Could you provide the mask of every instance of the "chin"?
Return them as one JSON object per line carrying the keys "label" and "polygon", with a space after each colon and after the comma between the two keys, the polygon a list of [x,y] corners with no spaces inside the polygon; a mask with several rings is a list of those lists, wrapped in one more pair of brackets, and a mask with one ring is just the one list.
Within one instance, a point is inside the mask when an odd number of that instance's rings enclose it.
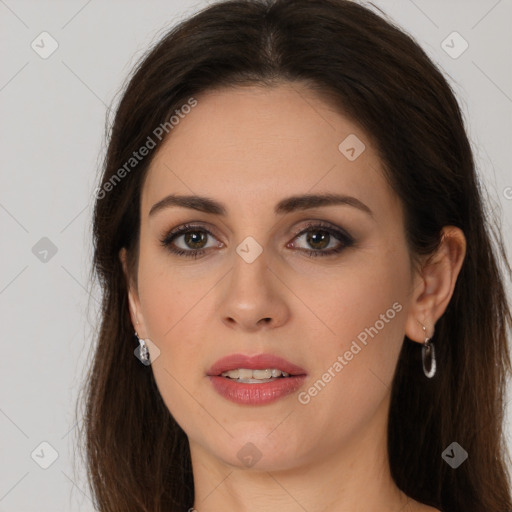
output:
{"label": "chin", "polygon": [[277,436],[275,432],[269,434],[278,424],[274,422],[270,428],[266,425],[262,428],[252,430],[248,427],[239,432],[229,431],[234,437],[225,440],[225,443],[216,443],[212,453],[229,465],[237,468],[258,471],[275,471],[291,469],[299,464],[301,445],[297,446],[290,438],[282,433]]}

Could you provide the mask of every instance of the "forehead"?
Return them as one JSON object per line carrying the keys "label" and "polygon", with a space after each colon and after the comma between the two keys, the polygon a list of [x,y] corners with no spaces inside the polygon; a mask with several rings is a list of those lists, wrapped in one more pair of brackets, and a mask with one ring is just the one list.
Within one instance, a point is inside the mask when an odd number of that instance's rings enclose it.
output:
{"label": "forehead", "polygon": [[228,205],[251,208],[251,198],[265,199],[275,204],[281,197],[310,192],[335,192],[354,195],[366,203],[372,203],[377,210],[393,208],[396,201],[382,174],[380,161],[368,138],[358,125],[342,115],[313,92],[298,84],[285,84],[273,87],[250,86],[209,91],[196,97],[197,105],[181,118],[157,150],[147,175],[142,194],[142,214],[146,216],[154,203],[171,193],[196,194],[214,197]]}

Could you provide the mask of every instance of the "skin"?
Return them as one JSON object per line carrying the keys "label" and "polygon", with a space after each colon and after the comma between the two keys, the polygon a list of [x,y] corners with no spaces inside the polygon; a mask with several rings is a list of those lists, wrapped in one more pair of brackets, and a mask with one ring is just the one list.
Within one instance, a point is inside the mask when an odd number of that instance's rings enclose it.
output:
{"label": "skin", "polygon": [[[429,334],[448,305],[465,253],[465,237],[459,229],[446,226],[442,245],[432,260],[414,272],[406,244],[402,204],[384,179],[379,158],[365,132],[304,87],[294,83],[267,88],[253,86],[211,91],[197,97],[198,104],[175,128],[156,153],[142,190],[138,288],[127,270],[124,249],[119,253],[129,283],[130,316],[140,337],[149,338],[161,351],[151,366],[159,389],[169,410],[188,436],[193,466],[196,509],[200,512],[224,510],[255,511],[436,511],[407,497],[396,487],[390,475],[386,445],[386,429],[392,379],[405,334],[419,346]],[[237,352],[250,355],[266,352],[277,354],[306,369],[309,377],[298,392],[306,390],[344,354],[365,328],[372,326],[397,302],[403,307],[309,403],[301,405],[296,392],[268,405],[249,406],[232,403],[215,392],[205,373],[218,358]],[[272,210],[278,201],[290,195],[326,192],[355,196],[372,210],[373,217],[349,205],[332,205],[278,215]],[[171,229],[191,221],[214,232],[204,242],[207,252],[196,259],[171,254],[159,241]],[[305,235],[294,236],[311,220],[321,220],[346,231],[356,243],[331,256],[309,257],[303,250],[327,250],[343,243],[332,236],[324,246],[318,243],[318,228],[308,232],[317,236],[317,245],[310,245]],[[226,205],[226,218],[181,207],[170,207],[148,217],[151,206],[171,193],[208,196]],[[350,134],[356,134],[366,147],[356,160],[350,162],[337,147]],[[238,255],[235,249],[248,235],[254,238],[264,250],[251,264]],[[259,462],[247,468],[236,455],[246,443],[253,443],[262,455]],[[186,245],[184,235],[173,242],[186,251],[199,246]]]}

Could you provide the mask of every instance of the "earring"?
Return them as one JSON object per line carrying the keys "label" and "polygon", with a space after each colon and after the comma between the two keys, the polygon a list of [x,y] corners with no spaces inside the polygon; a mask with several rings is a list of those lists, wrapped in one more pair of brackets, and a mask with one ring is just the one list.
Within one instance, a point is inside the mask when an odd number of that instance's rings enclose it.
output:
{"label": "earring", "polygon": [[139,337],[136,331],[135,330],[135,335],[137,338],[140,345],[137,350],[139,350],[140,359],[143,364],[148,365],[150,364],[149,351],[144,339],[139,338]]}
{"label": "earring", "polygon": [[[425,339],[424,343],[422,347],[422,361],[423,369],[424,373],[427,378],[431,378],[435,375],[436,371],[436,367],[435,350],[434,345],[430,338],[426,336],[426,327],[422,325],[425,335]],[[426,360],[430,358],[430,365],[427,366],[431,369],[427,370]]]}

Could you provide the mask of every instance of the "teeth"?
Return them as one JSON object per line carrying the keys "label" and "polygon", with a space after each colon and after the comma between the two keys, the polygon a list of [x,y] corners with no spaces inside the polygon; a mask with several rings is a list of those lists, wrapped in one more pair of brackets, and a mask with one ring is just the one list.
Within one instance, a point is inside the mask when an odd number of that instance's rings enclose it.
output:
{"label": "teeth", "polygon": [[[272,369],[264,369],[262,370],[256,369],[252,371],[252,378],[258,379],[267,379],[272,377]],[[276,378],[280,375],[275,375]],[[251,377],[247,377],[250,378],[251,378]]]}
{"label": "teeth", "polygon": [[282,371],[278,369],[242,369],[231,370],[222,373],[221,376],[226,377],[233,379],[239,379],[244,380],[248,379],[263,380],[280,377],[287,377],[291,374]]}
{"label": "teeth", "polygon": [[253,378],[253,371],[249,369],[239,369],[239,373],[238,378],[243,379],[249,379]]}

